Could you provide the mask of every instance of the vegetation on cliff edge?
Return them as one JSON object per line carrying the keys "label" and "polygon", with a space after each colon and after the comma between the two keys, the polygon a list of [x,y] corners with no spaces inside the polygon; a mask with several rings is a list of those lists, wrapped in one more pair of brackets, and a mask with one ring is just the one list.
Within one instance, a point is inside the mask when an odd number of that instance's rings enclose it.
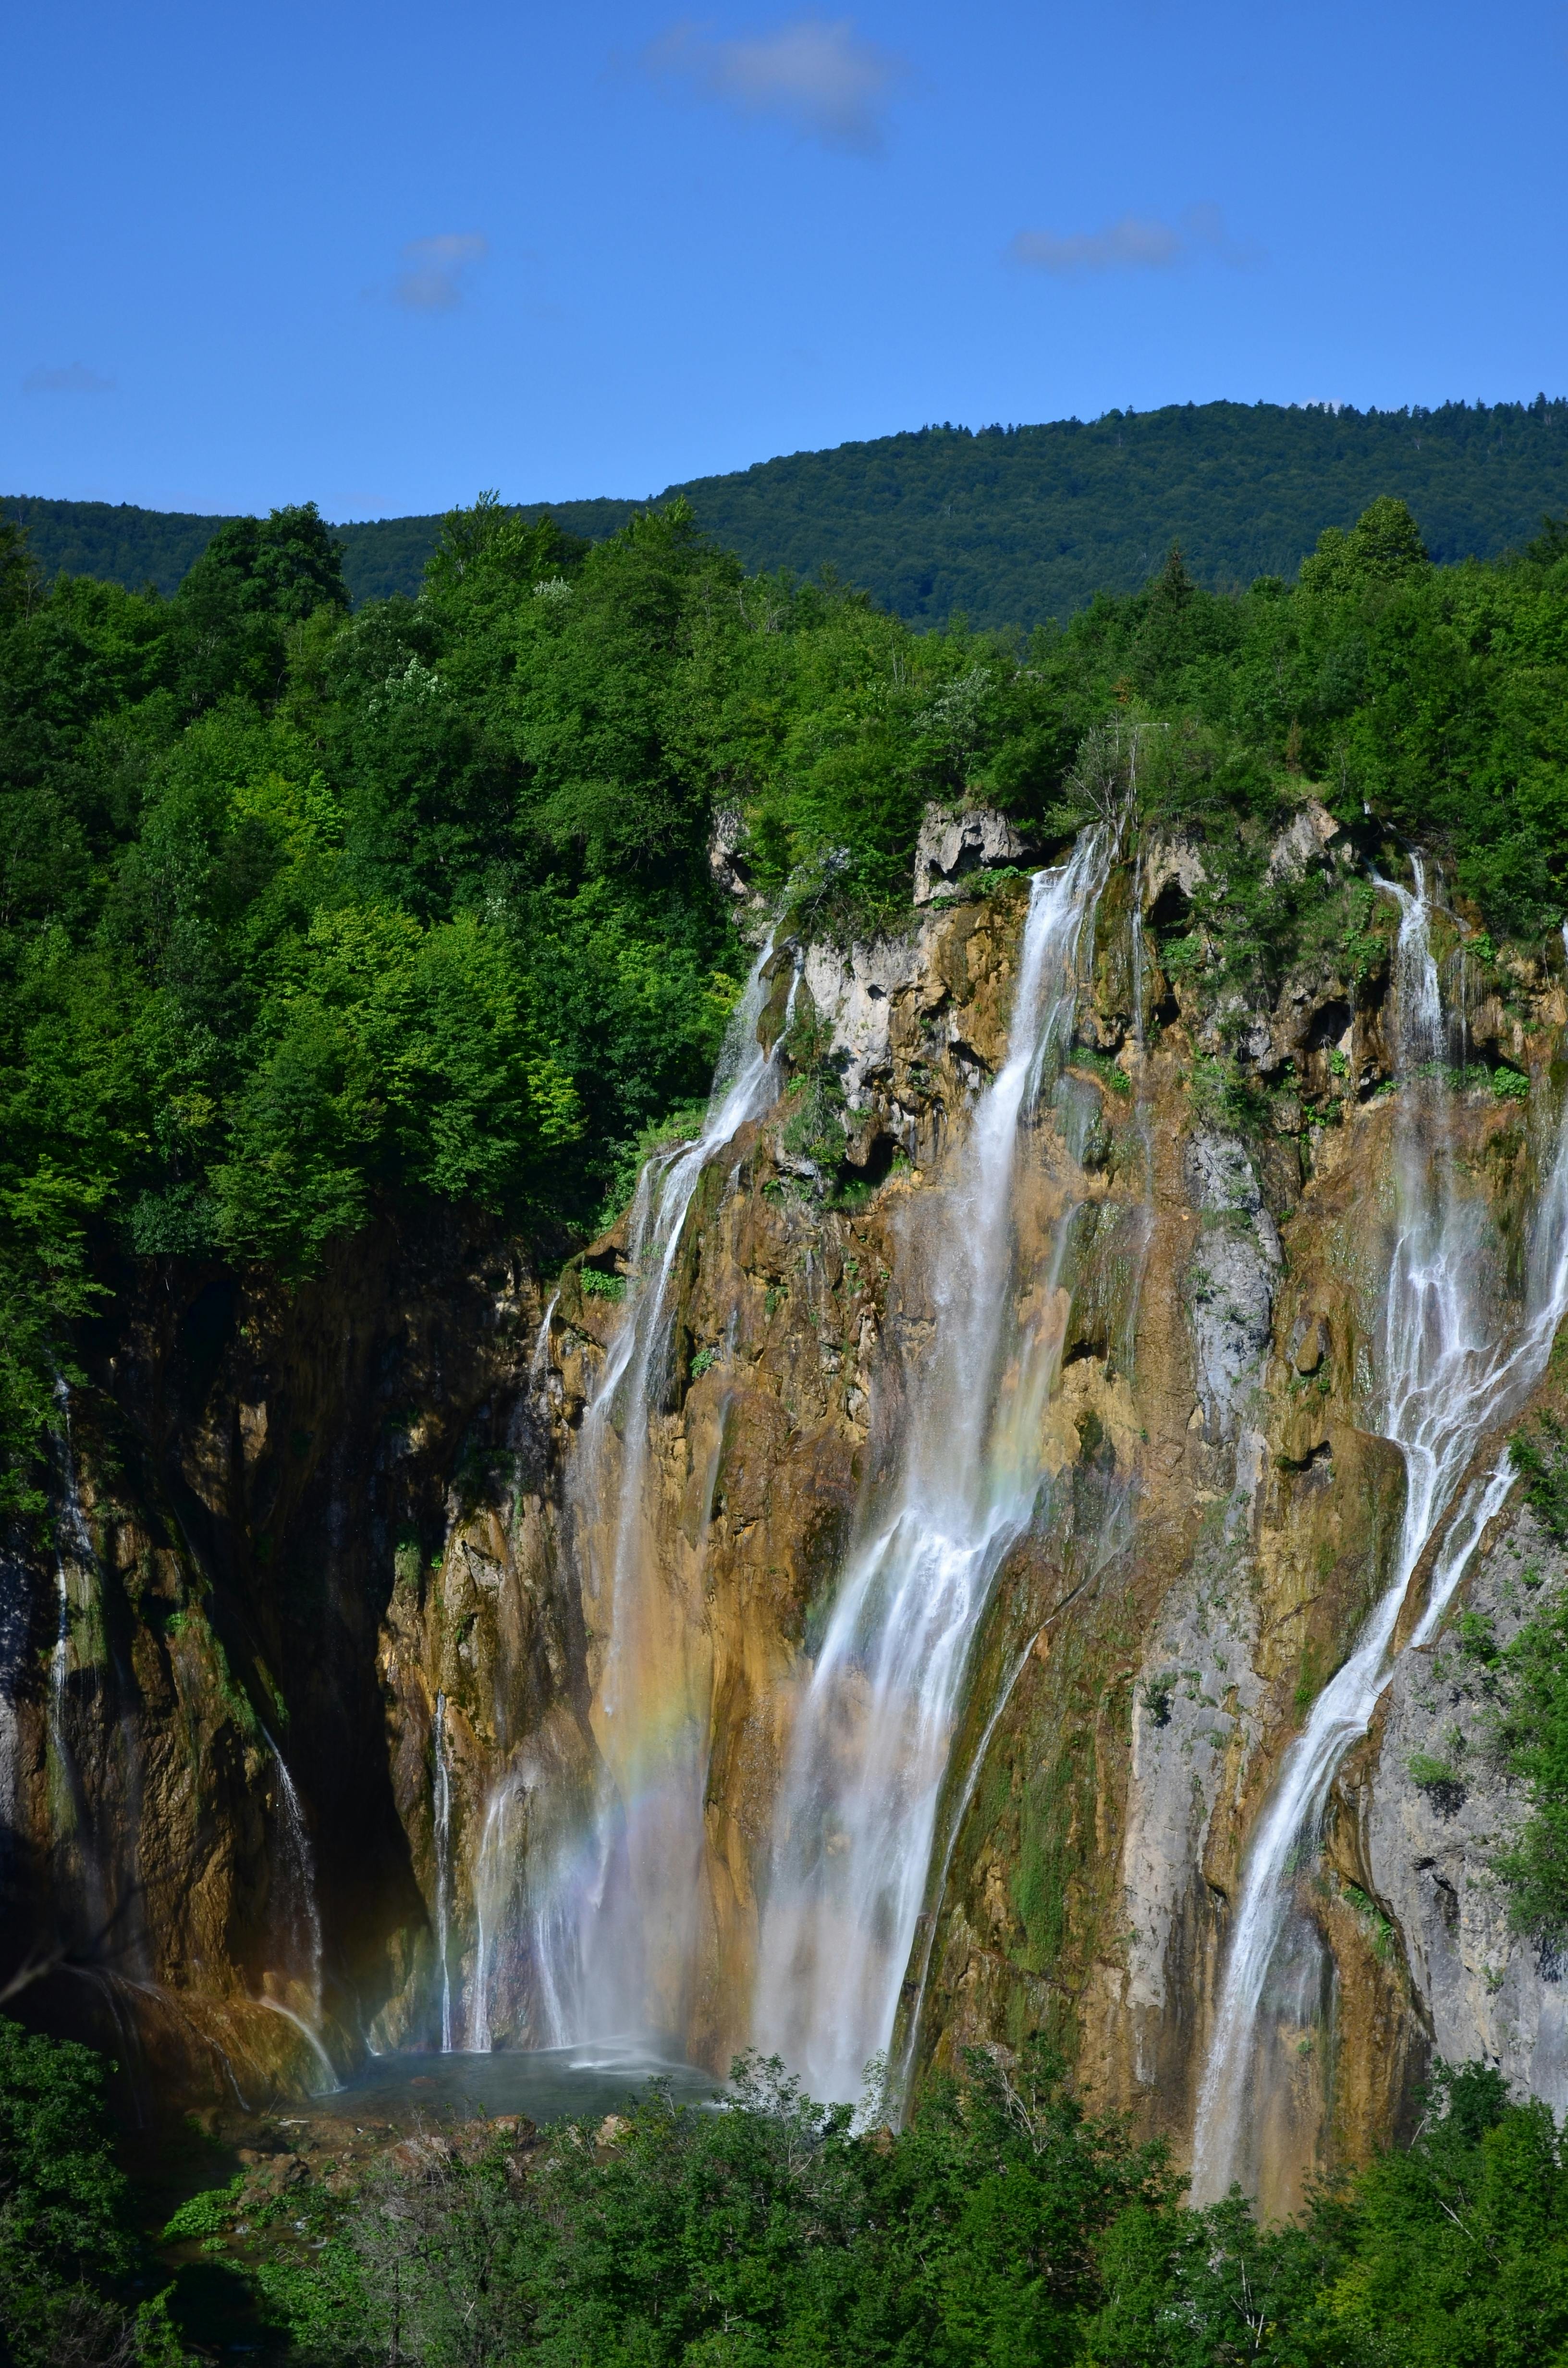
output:
{"label": "vegetation on cliff edge", "polygon": [[814,930],[867,928],[907,913],[915,837],[927,801],[1000,806],[1049,851],[1136,770],[1140,817],[1224,849],[1207,897],[1160,946],[1167,970],[1197,965],[1214,996],[1264,997],[1302,950],[1326,948],[1353,971],[1387,954],[1372,891],[1353,873],[1273,876],[1271,838],[1311,788],[1363,852],[1415,840],[1437,851],[1495,940],[1539,938],[1568,903],[1568,538],[1554,529],[1506,564],[1433,567],[1402,504],[1380,501],[1352,530],[1325,533],[1295,589],[1270,578],[1234,597],[1199,589],[1176,554],[1146,587],[1027,639],[951,629],[922,636],[839,584],[748,575],[676,504],[590,547],[485,500],[449,518],[420,595],[349,609],[335,543],[311,507],[225,525],[169,600],[78,577],[44,586],[14,532],[0,550],[0,1434],[6,1507],[40,1503],[39,1447],[78,1326],[139,1261],[264,1266],[294,1281],[381,1212],[474,1203],[556,1243],[594,1224],[647,1128],[700,1095],[749,955],[707,858],[715,814],[733,809],[750,886]]}
{"label": "vegetation on cliff edge", "polygon": [[538,2135],[510,2123],[421,2133],[386,2155],[357,2186],[269,2181],[260,2171],[187,2202],[164,2232],[201,2250],[160,2298],[131,2310],[124,2182],[113,2167],[94,2059],[0,2023],[0,2343],[21,2368],[119,2362],[176,2368],[215,2271],[251,2285],[258,2344],[299,2368],[749,2368],[774,2362],[803,2368],[1218,2368],[1248,2361],[1292,2368],[1540,2368],[1568,2360],[1568,2151],[1546,2105],[1512,2102],[1500,2075],[1483,2065],[1435,2068],[1415,2139],[1314,2197],[1296,2222],[1260,2227],[1241,2193],[1199,2211],[1189,2206],[1160,2142],[1134,2145],[1119,2122],[1085,2113],[1038,2044],[1017,2060],[971,2050],[960,2078],[932,2085],[905,2130],[858,2126],[848,2109],[814,2104],[775,2062],[738,2061],[726,2111],[676,2106],[656,2084],[606,2123],[567,2123]]}

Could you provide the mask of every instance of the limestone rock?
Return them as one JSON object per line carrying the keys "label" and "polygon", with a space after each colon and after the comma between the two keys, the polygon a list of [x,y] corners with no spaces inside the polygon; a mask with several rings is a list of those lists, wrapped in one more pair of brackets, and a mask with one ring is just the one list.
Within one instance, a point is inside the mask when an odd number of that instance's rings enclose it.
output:
{"label": "limestone rock", "polygon": [[934,803],[926,806],[917,840],[915,862],[914,903],[920,907],[971,871],[1017,863],[1028,853],[1028,843],[1005,815],[991,807],[973,806],[958,813]]}
{"label": "limestone rock", "polygon": [[1284,879],[1300,879],[1311,866],[1323,860],[1326,849],[1339,834],[1340,825],[1317,800],[1309,798],[1293,814],[1289,823],[1273,841],[1265,877],[1269,883]]}
{"label": "limestone rock", "polygon": [[1278,1234],[1266,1207],[1251,1160],[1241,1143],[1201,1131],[1188,1140],[1184,1159],[1187,1181],[1201,1215],[1202,1229],[1183,1284],[1192,1315],[1207,1436],[1215,1440],[1231,1440],[1256,1387],[1271,1334],[1273,1298],[1282,1262]]}

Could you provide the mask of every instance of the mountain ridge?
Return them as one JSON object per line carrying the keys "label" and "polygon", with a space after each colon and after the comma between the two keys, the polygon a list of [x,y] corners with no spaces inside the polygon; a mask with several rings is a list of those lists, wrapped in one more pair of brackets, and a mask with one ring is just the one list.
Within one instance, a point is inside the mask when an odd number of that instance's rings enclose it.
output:
{"label": "mountain ridge", "polygon": [[[1391,493],[1410,503],[1435,559],[1489,558],[1528,539],[1547,513],[1568,511],[1568,398],[1385,411],[1219,402],[975,431],[945,424],[759,461],[744,470],[675,483],[649,500],[689,499],[705,529],[755,570],[783,567],[801,576],[827,566],[911,622],[936,625],[960,612],[977,626],[1030,626],[1139,585],[1178,542],[1194,580],[1219,590],[1270,575],[1290,579],[1324,526],[1348,527],[1373,498]],[[15,495],[0,497],[0,511],[25,523],[42,566],[171,592],[225,518]],[[335,524],[355,601],[415,592],[441,520],[413,516]],[[550,513],[570,532],[602,540],[646,503],[603,497],[514,506],[528,518]]]}

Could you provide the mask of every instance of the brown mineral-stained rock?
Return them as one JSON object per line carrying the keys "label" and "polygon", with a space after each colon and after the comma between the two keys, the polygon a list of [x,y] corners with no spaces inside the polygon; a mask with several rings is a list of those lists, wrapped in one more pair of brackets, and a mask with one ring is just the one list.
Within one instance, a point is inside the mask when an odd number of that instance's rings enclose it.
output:
{"label": "brown mineral-stained rock", "polygon": [[[303,1804],[324,1929],[323,2040],[342,2065],[361,2044],[430,2044],[438,2030],[434,1711],[444,1702],[449,1955],[461,2040],[473,2038],[480,1888],[509,1914],[523,1896],[537,1799],[592,1799],[606,1768],[632,1782],[603,1700],[619,1521],[620,1432],[603,1427],[603,1468],[584,1468],[585,1416],[624,1315],[631,1244],[625,1217],[544,1292],[520,1243],[473,1216],[433,1231],[381,1224],[298,1292],[199,1271],[129,1292],[123,1319],[74,1405],[75,1455],[96,1566],[78,1575],[67,1690],[74,1771],[62,1784],[44,1684],[55,1597],[47,1557],[30,1569],[32,1658],[16,1716],[19,1821],[48,1875],[31,1889],[30,1946],[70,1948],[92,1971],[33,1986],[61,2023],[90,1993],[133,2029],[148,2080],[257,2105],[319,2075],[291,2014],[310,2008],[284,1877],[276,1740]],[[1229,1016],[1244,1064],[1282,1080],[1256,1141],[1194,1107],[1197,1001],[1160,973],[1155,936],[1204,882],[1197,845],[1175,838],[1144,861],[1145,1042],[1134,1003],[1132,873],[1115,872],[1084,956],[1077,1058],[1035,1132],[1015,1216],[1036,1323],[1061,1360],[1040,1429],[1038,1518],[1004,1561],[973,1652],[894,2049],[917,2073],[1041,2029],[1065,2050],[1084,2094],[1186,2146],[1244,1849],[1282,1758],[1383,1580],[1403,1504],[1403,1463],[1369,1422],[1401,1148],[1381,969],[1306,964],[1267,1009]],[[848,1206],[788,1167],[781,1140],[804,1083],[706,1170],[680,1247],[622,1625],[622,1696],[646,1727],[697,1736],[699,1794],[682,1896],[649,1903],[663,1955],[659,1996],[691,2057],[719,2069],[746,2038],[774,1809],[810,1656],[861,1506],[894,1452],[903,1379],[935,1320],[915,1217],[1005,1053],[1027,885],[1007,882],[870,944],[774,956],[766,1027],[842,1076]],[[1263,2201],[1289,2209],[1305,2167],[1358,2159],[1401,2123],[1427,2052],[1494,2052],[1548,2090],[1568,2060],[1551,1984],[1487,1899],[1486,1852],[1517,1807],[1477,1782],[1447,1817],[1407,1774],[1440,1741],[1445,1684],[1432,1648],[1408,1657],[1336,1787],[1325,1858],[1301,1876],[1296,1912],[1324,1954],[1322,1988],[1277,2023],[1257,2125],[1284,2170]],[[1540,1137],[1510,1102],[1467,1090],[1451,1104],[1469,1180],[1517,1241],[1541,1186]],[[1542,1069],[1568,1014],[1557,971],[1538,965],[1470,996],[1476,1054]],[[498,2044],[537,2038],[528,1964],[517,1952],[489,1971],[488,2034]],[[1278,860],[1310,867],[1325,836],[1310,812]],[[1495,1614],[1495,1551],[1473,1598]]]}

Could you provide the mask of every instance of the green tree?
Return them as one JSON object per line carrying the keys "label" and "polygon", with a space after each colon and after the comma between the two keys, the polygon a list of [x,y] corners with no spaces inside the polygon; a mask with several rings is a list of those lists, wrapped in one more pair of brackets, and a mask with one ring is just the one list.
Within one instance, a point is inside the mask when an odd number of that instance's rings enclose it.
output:
{"label": "green tree", "polygon": [[17,2368],[114,2368],[138,2361],[146,2368],[178,2368],[183,2358],[160,2300],[131,2313],[122,2298],[126,2282],[139,2257],[126,2223],[127,2186],[114,2158],[104,2102],[105,2066],[102,2058],[85,2047],[28,2033],[13,2021],[0,2017],[0,2345]]}

